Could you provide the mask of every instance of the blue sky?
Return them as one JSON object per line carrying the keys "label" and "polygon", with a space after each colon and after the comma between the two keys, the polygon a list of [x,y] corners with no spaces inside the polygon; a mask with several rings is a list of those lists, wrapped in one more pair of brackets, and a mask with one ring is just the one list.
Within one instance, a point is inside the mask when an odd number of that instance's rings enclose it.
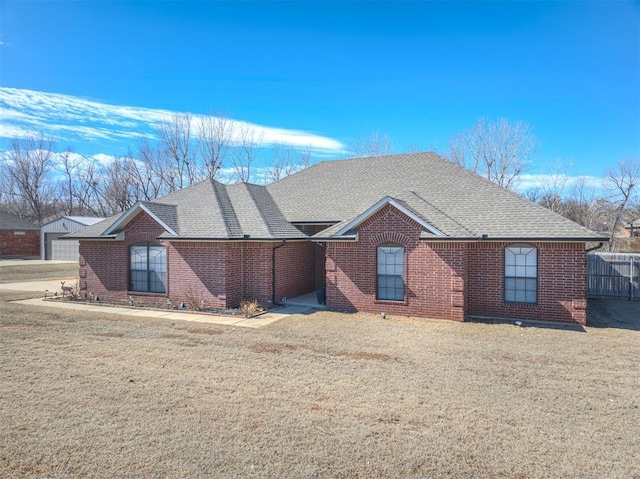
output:
{"label": "blue sky", "polygon": [[84,155],[120,155],[140,136],[153,136],[153,124],[163,112],[226,113],[230,118],[266,127],[267,137],[297,145],[312,143],[322,157],[343,157],[350,142],[374,131],[390,135],[397,152],[415,148],[447,153],[449,139],[482,117],[530,123],[541,145],[534,157],[533,173],[548,173],[557,159],[573,163],[572,175],[601,176],[620,159],[640,156],[640,3],[627,1],[577,2],[363,2],[218,2],[0,1],[0,147],[7,147],[7,139],[39,128],[57,137],[60,149],[70,146]]}

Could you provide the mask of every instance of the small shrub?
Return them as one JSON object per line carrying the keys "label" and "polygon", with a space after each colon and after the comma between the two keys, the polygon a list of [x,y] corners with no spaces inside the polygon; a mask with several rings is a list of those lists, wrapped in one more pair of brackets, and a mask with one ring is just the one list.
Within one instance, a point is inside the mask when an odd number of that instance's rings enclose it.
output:
{"label": "small shrub", "polygon": [[202,297],[202,293],[199,289],[194,290],[191,286],[185,290],[185,298],[186,298],[185,302],[188,308],[189,309],[195,311],[199,311],[203,309],[206,301]]}
{"label": "small shrub", "polygon": [[260,304],[257,300],[248,301],[246,300],[241,302],[240,307],[240,311],[247,317],[255,315],[266,310]]}

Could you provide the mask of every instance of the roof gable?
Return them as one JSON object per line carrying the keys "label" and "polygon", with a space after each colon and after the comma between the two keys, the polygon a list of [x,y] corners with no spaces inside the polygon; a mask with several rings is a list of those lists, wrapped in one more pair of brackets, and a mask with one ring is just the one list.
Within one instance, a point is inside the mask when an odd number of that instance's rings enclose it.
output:
{"label": "roof gable", "polygon": [[172,236],[178,236],[178,233],[168,224],[172,223],[175,228],[175,207],[172,205],[167,205],[159,203],[145,202],[139,202],[121,216],[102,233],[106,236],[114,234],[125,227],[132,219],[142,212],[146,213]]}
{"label": "roof gable", "polygon": [[383,208],[388,205],[398,210],[406,216],[422,226],[426,231],[436,236],[446,236],[442,232],[419,216],[397,200],[391,197],[386,196],[359,215],[355,218],[343,225],[332,235],[338,237],[343,236],[354,229]]}

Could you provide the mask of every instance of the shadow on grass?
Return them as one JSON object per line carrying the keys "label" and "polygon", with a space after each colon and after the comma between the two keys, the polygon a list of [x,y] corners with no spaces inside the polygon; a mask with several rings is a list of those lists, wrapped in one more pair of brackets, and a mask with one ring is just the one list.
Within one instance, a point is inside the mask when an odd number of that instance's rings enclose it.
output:
{"label": "shadow on grass", "polygon": [[586,332],[583,326],[578,324],[549,321],[520,320],[497,318],[471,317],[467,317],[466,322],[482,324],[510,324],[522,328],[533,328],[557,330],[579,332]]}
{"label": "shadow on grass", "polygon": [[588,300],[587,319],[587,325],[591,327],[600,328],[606,328],[625,329],[635,331],[640,331],[640,302],[624,300],[592,298]]}

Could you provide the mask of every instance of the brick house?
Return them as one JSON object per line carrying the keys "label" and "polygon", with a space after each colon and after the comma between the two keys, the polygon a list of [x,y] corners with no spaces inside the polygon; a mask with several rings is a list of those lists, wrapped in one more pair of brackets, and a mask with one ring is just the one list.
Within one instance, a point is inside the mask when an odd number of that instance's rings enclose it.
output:
{"label": "brick house", "polygon": [[135,295],[137,299],[182,301],[194,296],[213,306],[233,307],[246,298],[274,303],[322,288],[326,294],[326,306],[334,310],[378,312],[462,321],[470,317],[513,318],[586,323],[586,251],[589,245],[607,239],[433,154],[421,153],[323,162],[267,186],[247,184],[225,185],[210,179],[150,202],[140,202],[126,212],[68,236],[80,239],[80,289],[108,298]]}
{"label": "brick house", "polygon": [[38,226],[10,213],[0,211],[0,256],[36,256],[39,254],[40,242],[40,234]]}

